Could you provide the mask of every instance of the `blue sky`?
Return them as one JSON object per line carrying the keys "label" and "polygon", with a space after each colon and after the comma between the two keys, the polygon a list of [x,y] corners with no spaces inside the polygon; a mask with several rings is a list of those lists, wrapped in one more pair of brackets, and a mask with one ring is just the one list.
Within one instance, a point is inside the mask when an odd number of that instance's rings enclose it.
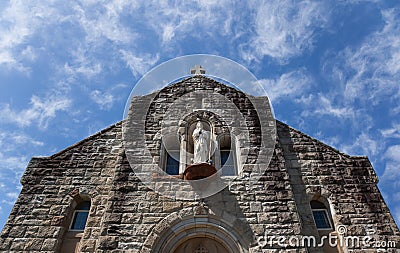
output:
{"label": "blue sky", "polygon": [[31,156],[48,156],[122,119],[125,103],[133,86],[148,70],[165,61],[183,55],[200,53],[224,56],[245,65],[260,81],[271,98],[276,118],[350,155],[368,155],[380,179],[379,187],[399,225],[400,222],[400,4],[397,0],[389,1],[327,1],[238,1],[134,1],[130,0],[110,1],[85,0],[81,1],[0,1],[0,228],[4,224],[21,188],[19,180]]}

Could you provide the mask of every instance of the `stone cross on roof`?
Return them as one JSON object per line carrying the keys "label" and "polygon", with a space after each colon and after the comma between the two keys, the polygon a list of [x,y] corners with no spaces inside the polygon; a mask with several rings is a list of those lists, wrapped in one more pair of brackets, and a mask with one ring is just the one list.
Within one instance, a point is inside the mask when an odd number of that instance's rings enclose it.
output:
{"label": "stone cross on roof", "polygon": [[206,72],[206,70],[205,69],[200,66],[202,65],[195,65],[193,69],[192,67],[190,70],[190,74],[197,75],[201,74],[205,74]]}

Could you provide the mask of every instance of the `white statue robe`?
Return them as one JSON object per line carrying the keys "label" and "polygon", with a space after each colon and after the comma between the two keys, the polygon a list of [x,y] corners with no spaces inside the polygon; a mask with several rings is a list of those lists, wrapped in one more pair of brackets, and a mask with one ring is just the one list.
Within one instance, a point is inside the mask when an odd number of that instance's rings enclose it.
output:
{"label": "white statue robe", "polygon": [[210,135],[209,131],[207,131],[201,128],[197,128],[193,131],[194,149],[194,156],[193,163],[195,164],[204,163],[208,162],[209,158],[209,143]]}

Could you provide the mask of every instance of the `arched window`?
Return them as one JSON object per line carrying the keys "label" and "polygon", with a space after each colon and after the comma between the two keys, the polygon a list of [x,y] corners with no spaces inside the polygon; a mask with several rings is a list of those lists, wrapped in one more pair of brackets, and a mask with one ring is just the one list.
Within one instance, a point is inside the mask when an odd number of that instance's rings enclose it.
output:
{"label": "arched window", "polygon": [[[319,236],[323,237],[328,238],[330,234],[337,236],[335,231],[331,213],[329,208],[325,203],[329,202],[321,196],[318,200],[314,200],[310,201],[310,204],[314,220]],[[322,246],[324,253],[336,253],[343,252],[339,244],[335,246],[331,245],[325,239],[325,243]]]}
{"label": "arched window", "polygon": [[312,211],[315,224],[318,230],[332,230],[332,225],[330,217],[328,210],[324,204],[319,201],[313,199],[310,203]]}
{"label": "arched window", "polygon": [[161,167],[163,167],[166,173],[170,175],[178,175],[180,172],[180,142],[177,135],[166,135],[162,137],[162,141],[163,145],[161,157]]}
{"label": "arched window", "polygon": [[91,205],[89,201],[84,201],[82,202],[76,206],[70,226],[70,231],[84,231],[89,213],[90,208],[90,204]]}
{"label": "arched window", "polygon": [[230,135],[225,134],[220,137],[219,140],[220,165],[222,170],[222,176],[233,176],[237,175],[236,167],[236,163],[235,162],[236,158]]}
{"label": "arched window", "polygon": [[178,175],[179,173],[179,160],[175,159],[178,157],[179,157],[179,152],[175,151],[173,155],[170,154],[171,150],[170,152],[166,152],[165,171],[167,174],[172,175]]}
{"label": "arched window", "polygon": [[61,250],[60,252],[79,252],[80,242],[82,237],[89,217],[89,213],[91,205],[91,202],[88,196],[82,196],[78,195],[80,196],[76,196],[71,206],[71,211],[68,215],[66,226],[66,231],[65,231],[62,239]]}

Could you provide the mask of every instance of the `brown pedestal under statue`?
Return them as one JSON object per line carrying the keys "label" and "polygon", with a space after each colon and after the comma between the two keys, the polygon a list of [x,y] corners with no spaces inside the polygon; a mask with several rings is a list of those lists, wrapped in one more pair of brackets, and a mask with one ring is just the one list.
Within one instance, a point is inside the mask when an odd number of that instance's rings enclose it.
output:
{"label": "brown pedestal under statue", "polygon": [[189,165],[186,169],[183,174],[183,179],[186,180],[196,180],[206,178],[216,173],[217,171],[214,166],[211,165],[207,163],[199,163],[201,164],[197,164]]}

